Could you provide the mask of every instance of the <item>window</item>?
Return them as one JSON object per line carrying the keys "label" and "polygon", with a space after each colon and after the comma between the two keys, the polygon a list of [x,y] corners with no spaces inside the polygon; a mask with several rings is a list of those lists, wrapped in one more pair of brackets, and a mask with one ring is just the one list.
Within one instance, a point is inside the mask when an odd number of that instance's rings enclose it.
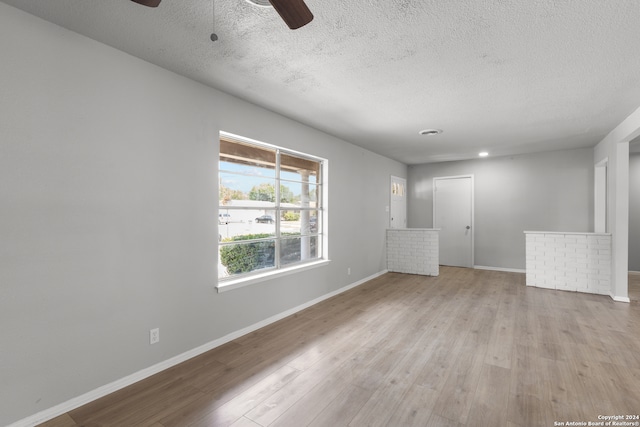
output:
{"label": "window", "polygon": [[225,133],[221,134],[219,164],[219,258],[218,277],[220,281],[244,277],[304,264],[323,259],[323,160],[316,157],[265,144],[249,141]]}

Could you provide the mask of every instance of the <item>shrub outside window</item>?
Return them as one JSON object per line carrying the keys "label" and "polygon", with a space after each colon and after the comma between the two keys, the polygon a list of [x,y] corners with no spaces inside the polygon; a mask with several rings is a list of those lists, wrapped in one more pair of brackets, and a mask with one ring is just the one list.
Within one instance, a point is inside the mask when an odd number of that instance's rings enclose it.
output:
{"label": "shrub outside window", "polygon": [[220,139],[219,174],[219,211],[218,215],[219,245],[218,276],[219,280],[242,277],[323,259],[322,237],[323,231],[322,225],[323,209],[322,202],[323,186],[322,177],[323,161],[316,157],[269,145],[246,140],[224,133]]}

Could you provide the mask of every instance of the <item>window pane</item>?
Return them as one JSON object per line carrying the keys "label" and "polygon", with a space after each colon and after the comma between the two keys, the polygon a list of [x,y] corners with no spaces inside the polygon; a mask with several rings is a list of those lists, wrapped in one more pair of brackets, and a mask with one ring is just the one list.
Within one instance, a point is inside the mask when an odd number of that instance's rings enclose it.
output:
{"label": "window pane", "polygon": [[275,266],[275,240],[265,240],[267,241],[248,242],[244,242],[222,245],[219,250],[219,278],[242,274]]}
{"label": "window pane", "polygon": [[322,161],[304,155],[294,154],[286,150],[244,140],[238,137],[221,135],[219,163],[219,278],[232,277],[266,269],[276,269],[286,265],[322,257],[322,226],[320,222],[322,193]]}
{"label": "window pane", "polygon": [[307,260],[318,258],[318,249],[317,244],[318,240],[318,236],[303,236],[301,237],[284,237],[281,239],[280,260],[281,265],[285,265]]}
{"label": "window pane", "polygon": [[219,166],[221,171],[225,171],[248,176],[275,178],[276,173],[274,168],[263,165],[251,165],[243,164],[232,162],[228,162],[220,161]]}
{"label": "window pane", "polygon": [[317,184],[319,181],[317,175],[313,175],[301,174],[299,172],[282,170],[281,171],[280,175],[283,180],[310,182],[308,183]]}
{"label": "window pane", "polygon": [[313,184],[302,183],[285,181],[281,181],[280,192],[280,200],[284,208],[287,206],[310,207],[318,207],[318,194],[317,185]]}
{"label": "window pane", "polygon": [[259,176],[247,176],[230,173],[220,172],[219,195],[219,200],[220,206],[249,207],[255,207],[255,208],[275,206],[275,195],[276,181],[274,178],[270,178]]}
{"label": "window pane", "polygon": [[[254,210],[229,210],[220,211],[224,219],[230,221],[227,223],[219,223],[218,227],[221,241],[225,242],[233,239],[237,240],[242,236],[242,240],[253,239],[257,239],[275,236],[275,219],[273,215],[263,215],[259,212]],[[259,213],[260,217],[256,217]]]}
{"label": "window pane", "polygon": [[318,215],[318,210],[283,210],[281,224],[281,232],[283,236],[295,234],[298,235],[315,234],[319,232]]}

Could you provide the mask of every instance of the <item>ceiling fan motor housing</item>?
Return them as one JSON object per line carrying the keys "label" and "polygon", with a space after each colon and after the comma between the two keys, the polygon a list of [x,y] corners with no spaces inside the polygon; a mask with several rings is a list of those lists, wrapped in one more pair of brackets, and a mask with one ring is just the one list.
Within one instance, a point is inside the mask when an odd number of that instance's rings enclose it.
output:
{"label": "ceiling fan motor housing", "polygon": [[249,3],[261,7],[273,7],[285,22],[290,29],[297,29],[311,22],[314,18],[312,13],[304,2],[304,0],[245,0]]}
{"label": "ceiling fan motor housing", "polygon": [[272,7],[272,5],[269,0],[245,0],[249,3],[257,6],[264,7]]}

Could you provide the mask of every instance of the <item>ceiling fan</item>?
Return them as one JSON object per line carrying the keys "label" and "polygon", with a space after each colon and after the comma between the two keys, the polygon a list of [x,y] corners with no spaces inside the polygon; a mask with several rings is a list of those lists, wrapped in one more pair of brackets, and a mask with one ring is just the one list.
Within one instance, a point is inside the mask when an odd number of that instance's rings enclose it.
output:
{"label": "ceiling fan", "polygon": [[[268,0],[290,29],[297,29],[307,24],[313,20],[313,15],[303,0]],[[161,0],[130,0],[139,4],[150,7],[156,7],[160,4]],[[261,4],[255,1],[250,1],[255,4]]]}

